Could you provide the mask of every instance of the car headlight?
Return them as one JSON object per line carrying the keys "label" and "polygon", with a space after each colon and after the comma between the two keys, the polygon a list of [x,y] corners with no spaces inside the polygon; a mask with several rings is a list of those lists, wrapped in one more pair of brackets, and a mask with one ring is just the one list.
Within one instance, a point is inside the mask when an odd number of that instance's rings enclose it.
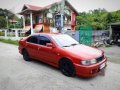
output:
{"label": "car headlight", "polygon": [[97,63],[96,59],[91,59],[93,60],[85,60],[81,61],[81,64],[84,65],[91,65]]}
{"label": "car headlight", "polygon": [[91,61],[91,64],[93,64],[97,63],[96,59],[89,60]]}

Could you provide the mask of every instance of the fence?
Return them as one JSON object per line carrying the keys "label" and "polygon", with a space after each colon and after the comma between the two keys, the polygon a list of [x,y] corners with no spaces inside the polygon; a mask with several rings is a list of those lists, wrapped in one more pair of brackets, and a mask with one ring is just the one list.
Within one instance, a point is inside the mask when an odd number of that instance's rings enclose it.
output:
{"label": "fence", "polygon": [[[87,42],[86,40],[88,40],[88,42],[90,41],[89,38],[90,38],[90,34],[88,34],[88,33],[91,33],[91,45],[92,45],[98,42],[102,44],[104,43],[104,40],[107,40],[109,38],[109,30],[92,30],[92,32],[86,30],[86,31],[84,30],[85,38],[83,38],[83,36],[80,33],[81,33],[80,30],[75,30],[75,32],[72,31],[70,30],[65,33],[69,35],[79,42],[85,44],[85,43],[81,42],[81,40],[80,39],[82,38],[82,41],[84,41],[85,40]],[[90,43],[86,43],[86,45],[90,45]],[[86,35],[85,33],[87,33]],[[83,33],[83,32],[82,32]]]}
{"label": "fence", "polygon": [[[88,30],[83,30],[82,32],[79,30],[77,30],[73,31],[69,30],[66,32],[64,33],[69,35],[79,42],[87,45],[92,45],[98,42],[102,44],[103,43],[105,42],[103,41],[109,38],[109,30],[99,30],[101,31],[95,30],[90,31]],[[9,39],[14,40],[18,40],[22,37],[21,36],[22,29],[11,29],[11,31],[6,29],[2,29],[1,31],[0,29],[0,38]]]}
{"label": "fence", "polygon": [[0,29],[0,38],[7,39],[15,40],[19,40],[21,37],[21,35],[20,35],[22,31],[22,29]]}

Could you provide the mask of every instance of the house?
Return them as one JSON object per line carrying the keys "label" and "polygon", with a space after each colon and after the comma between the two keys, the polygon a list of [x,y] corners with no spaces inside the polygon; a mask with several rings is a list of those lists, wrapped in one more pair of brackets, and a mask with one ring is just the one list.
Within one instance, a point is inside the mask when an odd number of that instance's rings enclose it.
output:
{"label": "house", "polygon": [[78,14],[78,13],[74,7],[66,0],[61,0],[63,1],[56,2],[47,6],[43,7],[37,6],[26,4],[24,5],[22,10],[19,14],[23,15],[24,19],[23,22],[24,26],[24,30],[29,31],[28,33],[39,32],[51,33],[50,32],[53,27],[55,27],[60,31],[61,20],[62,14],[63,16],[63,22],[64,30],[75,30],[76,21],[75,19]]}

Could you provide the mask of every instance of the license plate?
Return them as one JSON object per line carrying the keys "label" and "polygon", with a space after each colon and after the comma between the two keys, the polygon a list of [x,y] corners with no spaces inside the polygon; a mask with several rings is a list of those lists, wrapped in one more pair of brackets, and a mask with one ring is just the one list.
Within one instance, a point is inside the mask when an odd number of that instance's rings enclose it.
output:
{"label": "license plate", "polygon": [[105,67],[105,63],[104,63],[100,65],[100,69],[103,69]]}

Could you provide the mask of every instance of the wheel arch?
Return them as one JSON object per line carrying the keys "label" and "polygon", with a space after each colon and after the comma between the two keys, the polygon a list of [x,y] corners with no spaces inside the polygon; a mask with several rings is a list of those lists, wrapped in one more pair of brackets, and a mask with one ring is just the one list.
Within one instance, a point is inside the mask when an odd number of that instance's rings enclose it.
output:
{"label": "wheel arch", "polygon": [[71,58],[65,57],[61,57],[63,58],[59,59],[58,63],[60,67],[60,61],[64,60],[68,60],[69,61],[73,64],[73,62]]}
{"label": "wheel arch", "polygon": [[23,51],[27,50],[24,48],[22,49],[22,53],[23,55]]}
{"label": "wheel arch", "polygon": [[[71,64],[73,68],[73,70],[72,68],[74,75],[73,73],[72,77],[76,75],[76,69],[73,62],[70,58],[64,57],[60,59],[59,62],[59,68],[61,71],[60,61],[65,60],[69,61]],[[70,77],[71,77],[71,76],[70,75]]]}

